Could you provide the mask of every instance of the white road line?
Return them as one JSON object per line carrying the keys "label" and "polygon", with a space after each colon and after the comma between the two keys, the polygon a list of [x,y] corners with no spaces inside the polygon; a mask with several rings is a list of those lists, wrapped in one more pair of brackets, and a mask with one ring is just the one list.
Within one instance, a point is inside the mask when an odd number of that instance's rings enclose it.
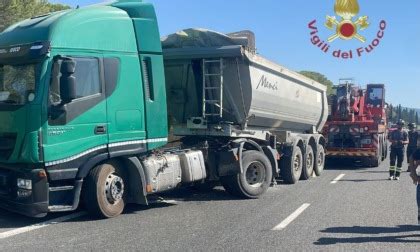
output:
{"label": "white road line", "polygon": [[345,174],[341,174],[339,175],[329,183],[334,184],[335,184],[341,179],[345,176]]}
{"label": "white road line", "polygon": [[83,216],[87,214],[86,212],[79,212],[53,219],[43,222],[28,226],[20,228],[15,229],[1,233],[0,234],[0,239],[3,239],[11,237],[20,234],[28,232],[46,227],[50,225],[55,224],[73,219]]}
{"label": "white road line", "polygon": [[285,219],[271,230],[276,231],[284,229],[286,227],[293,221],[311,205],[308,203],[306,203],[301,206]]}

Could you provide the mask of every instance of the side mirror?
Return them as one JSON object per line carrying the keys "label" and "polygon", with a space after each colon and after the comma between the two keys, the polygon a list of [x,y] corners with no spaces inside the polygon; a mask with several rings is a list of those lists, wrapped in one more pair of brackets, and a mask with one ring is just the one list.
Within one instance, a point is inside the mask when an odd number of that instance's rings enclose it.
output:
{"label": "side mirror", "polygon": [[61,64],[60,73],[61,73],[60,82],[60,93],[62,101],[65,104],[69,103],[73,100],[77,98],[76,93],[76,79],[74,75],[76,68],[76,62],[72,59],[68,58],[64,58]]}

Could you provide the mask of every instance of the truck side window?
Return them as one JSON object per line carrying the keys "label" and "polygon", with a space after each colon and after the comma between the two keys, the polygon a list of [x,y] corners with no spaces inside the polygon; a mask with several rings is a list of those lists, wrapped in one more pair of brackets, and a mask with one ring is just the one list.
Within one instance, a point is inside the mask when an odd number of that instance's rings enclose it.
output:
{"label": "truck side window", "polygon": [[[76,62],[76,70],[74,74],[76,81],[76,93],[77,99],[94,95],[102,93],[100,78],[99,65],[99,60],[95,58],[78,58],[73,58]],[[52,71],[52,76],[50,90],[49,95],[50,103],[56,106],[61,103],[60,88],[60,62],[56,62],[53,66]]]}
{"label": "truck side window", "polygon": [[101,93],[101,87],[99,71],[99,64],[98,59],[92,58],[75,58],[76,64],[76,70],[74,74],[77,83],[76,88],[76,94],[77,98],[81,98]]}

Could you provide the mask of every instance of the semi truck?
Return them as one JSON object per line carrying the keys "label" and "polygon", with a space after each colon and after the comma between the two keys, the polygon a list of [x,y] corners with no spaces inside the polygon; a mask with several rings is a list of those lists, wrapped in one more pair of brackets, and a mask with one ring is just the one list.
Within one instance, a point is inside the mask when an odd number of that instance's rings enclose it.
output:
{"label": "semi truck", "polygon": [[89,213],[106,218],[117,217],[128,203],[148,205],[148,196],[184,186],[220,183],[232,195],[249,199],[258,198],[281,178],[288,183],[295,183],[300,179],[309,179],[313,173],[320,175],[324,167],[324,154],[325,139],[320,133],[327,118],[328,110],[325,86],[256,55],[251,32],[226,35],[201,29],[191,29],[173,34],[161,41],[154,6],[148,3],[126,0],[58,12],[35,17],[13,25],[0,34],[0,207],[32,217],[44,217],[48,212],[74,211],[82,201]]}
{"label": "semi truck", "polygon": [[369,166],[376,167],[387,157],[388,148],[387,139],[388,131],[386,126],[387,122],[385,95],[385,84],[368,84],[365,89],[355,85],[353,79],[341,79],[338,85],[333,87],[336,94],[330,96],[330,114],[323,131],[324,135],[327,140],[326,155],[327,159],[351,159],[359,161]]}

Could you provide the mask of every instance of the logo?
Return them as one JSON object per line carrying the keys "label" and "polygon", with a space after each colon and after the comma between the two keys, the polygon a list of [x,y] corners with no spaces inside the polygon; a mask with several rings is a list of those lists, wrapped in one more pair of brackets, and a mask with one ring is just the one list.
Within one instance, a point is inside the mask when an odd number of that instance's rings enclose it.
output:
{"label": "logo", "polygon": [[[374,51],[375,48],[378,47],[385,34],[385,30],[387,25],[385,20],[380,20],[377,30],[376,35],[368,45],[366,35],[361,33],[371,26],[368,16],[358,16],[361,9],[357,0],[335,0],[334,10],[336,16],[326,16],[326,21],[324,21],[324,25],[328,30],[326,31],[334,31],[335,33],[329,36],[326,40],[321,38],[317,25],[317,20],[315,19],[308,24],[308,28],[310,29],[311,43],[325,53],[331,53],[332,56],[336,58],[347,59],[352,59],[357,57],[361,57]],[[355,40],[360,42],[363,46],[353,49],[343,49],[339,48],[331,49],[331,44],[338,39],[340,39],[344,41]]]}
{"label": "logo", "polygon": [[270,90],[276,91],[278,90],[278,86],[277,82],[275,83],[270,82],[267,78],[266,76],[262,75],[256,88],[257,91],[260,87],[267,89],[271,89]]}
{"label": "logo", "polygon": [[338,22],[335,16],[327,16],[327,20],[325,24],[326,27],[331,30],[336,30],[336,33],[328,38],[328,42],[331,42],[338,38],[345,40],[349,40],[355,38],[363,42],[367,40],[358,33],[358,29],[362,30],[366,29],[369,25],[367,16],[363,16],[358,18],[356,22],[353,22],[353,18],[359,13],[359,6],[357,0],[337,0],[334,7],[334,12],[342,18]]}

